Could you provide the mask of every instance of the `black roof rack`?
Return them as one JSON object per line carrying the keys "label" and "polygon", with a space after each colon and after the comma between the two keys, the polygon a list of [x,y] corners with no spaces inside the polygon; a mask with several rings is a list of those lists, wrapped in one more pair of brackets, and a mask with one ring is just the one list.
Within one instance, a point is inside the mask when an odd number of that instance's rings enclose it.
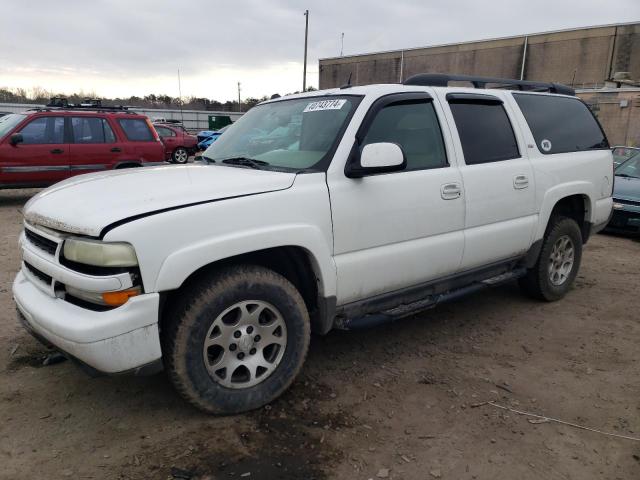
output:
{"label": "black roof rack", "polygon": [[[31,110],[38,111],[63,110],[80,110],[103,111],[111,111],[115,112],[122,111],[129,111],[130,107],[121,105],[111,106],[103,106],[101,99],[86,99],[82,102],[84,103],[76,104],[69,103],[67,98],[63,97],[52,97],[47,105],[43,107],[38,107]],[[127,112],[131,114],[136,112]]]}
{"label": "black roof rack", "polygon": [[575,92],[573,88],[562,84],[499,78],[462,75],[438,74],[417,74],[410,77],[403,82],[404,85],[435,86],[439,86],[444,87],[448,86],[449,82],[456,81],[468,82],[472,84],[474,88],[487,88],[488,83],[496,86],[491,88],[511,88],[524,91],[534,91],[575,96]]}

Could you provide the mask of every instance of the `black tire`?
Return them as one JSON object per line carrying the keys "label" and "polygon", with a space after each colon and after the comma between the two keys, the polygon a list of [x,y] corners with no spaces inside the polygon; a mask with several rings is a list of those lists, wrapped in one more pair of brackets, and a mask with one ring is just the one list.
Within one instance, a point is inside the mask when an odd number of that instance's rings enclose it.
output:
{"label": "black tire", "polygon": [[[310,322],[305,303],[298,291],[287,279],[271,270],[257,266],[236,266],[203,276],[185,287],[183,296],[169,307],[161,335],[165,367],[171,381],[179,393],[194,406],[208,413],[219,414],[234,414],[258,408],[274,400],[286,390],[300,371],[307,354],[310,338]],[[213,323],[225,310],[239,302],[249,300],[268,302],[279,310],[286,326],[286,342],[281,359],[273,371],[256,385],[243,388],[228,388],[220,384],[207,369],[203,354],[204,342]]]}
{"label": "black tire", "polygon": [[[581,259],[583,242],[580,229],[576,221],[567,217],[557,216],[550,219],[539,256],[536,263],[519,282],[522,289],[526,294],[536,299],[550,302],[558,300],[564,297],[571,287],[579,270]],[[559,286],[552,282],[549,269],[554,245],[564,237],[568,237],[573,244],[573,264],[564,281]]]}
{"label": "black tire", "polygon": [[181,164],[187,164],[189,155],[187,150],[183,147],[177,147],[172,153],[172,160],[174,163]]}

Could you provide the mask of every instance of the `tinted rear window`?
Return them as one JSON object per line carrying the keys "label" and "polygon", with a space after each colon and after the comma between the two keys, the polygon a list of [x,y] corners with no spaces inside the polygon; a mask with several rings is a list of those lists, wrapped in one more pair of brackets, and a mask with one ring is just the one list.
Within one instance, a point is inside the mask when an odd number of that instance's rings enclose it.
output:
{"label": "tinted rear window", "polygon": [[561,153],[610,148],[608,142],[599,124],[587,106],[580,99],[550,95],[513,94],[515,99],[519,106],[531,130],[540,152],[547,154]]}
{"label": "tinted rear window", "polygon": [[154,139],[153,135],[144,119],[119,119],[118,121],[129,141],[153,141]]}
{"label": "tinted rear window", "polygon": [[459,135],[463,150],[466,165],[479,164],[506,160],[520,157],[516,139],[509,119],[501,103],[465,102],[456,102],[450,104]]}

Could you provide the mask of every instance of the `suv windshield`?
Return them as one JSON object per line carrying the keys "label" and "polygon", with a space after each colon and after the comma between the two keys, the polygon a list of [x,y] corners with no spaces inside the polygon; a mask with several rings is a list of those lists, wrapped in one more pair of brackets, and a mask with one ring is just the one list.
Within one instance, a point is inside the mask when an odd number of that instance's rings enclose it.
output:
{"label": "suv windshield", "polygon": [[0,117],[0,138],[4,137],[11,130],[26,117],[26,115],[20,114],[11,114]]}
{"label": "suv windshield", "polygon": [[203,157],[207,160],[222,164],[264,169],[273,168],[299,170],[324,168],[323,162],[337,143],[347,122],[361,98],[350,96],[326,96],[324,97],[310,97],[278,101],[256,106],[239,119],[204,152]]}
{"label": "suv windshield", "polygon": [[615,175],[618,176],[627,177],[640,178],[640,155],[636,155],[631,158],[619,166],[615,170]]}

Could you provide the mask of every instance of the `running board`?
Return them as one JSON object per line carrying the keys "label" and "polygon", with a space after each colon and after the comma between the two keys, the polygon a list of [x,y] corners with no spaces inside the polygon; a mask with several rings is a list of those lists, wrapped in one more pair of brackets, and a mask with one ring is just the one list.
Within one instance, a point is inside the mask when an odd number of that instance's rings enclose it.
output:
{"label": "running board", "polygon": [[432,308],[441,303],[451,301],[486,288],[496,286],[521,277],[526,273],[526,268],[522,267],[481,281],[474,282],[465,286],[435,295],[431,295],[422,299],[376,313],[350,319],[339,319],[336,323],[336,327],[342,329],[355,329],[368,328],[395,321],[427,309]]}

